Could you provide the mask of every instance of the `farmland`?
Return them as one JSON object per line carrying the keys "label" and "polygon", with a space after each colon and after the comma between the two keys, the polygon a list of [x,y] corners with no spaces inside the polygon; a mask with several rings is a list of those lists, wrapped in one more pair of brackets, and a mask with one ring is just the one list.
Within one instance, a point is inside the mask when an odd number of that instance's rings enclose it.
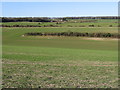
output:
{"label": "farmland", "polygon": [[[3,47],[2,45],[3,53],[2,59],[3,67],[3,88],[14,88],[12,87],[19,88],[117,88],[118,86],[118,40],[115,38],[101,38],[81,37],[68,37],[46,36],[22,36],[26,33],[33,32],[49,33],[62,32],[78,32],[87,33],[85,32],[92,33],[110,33],[114,34],[118,33],[117,20],[112,19],[110,20],[103,20],[101,19],[97,21],[93,22],[84,22],[84,23],[81,21],[89,21],[87,20],[83,20],[75,19],[77,20],[72,19],[74,20],[69,20],[66,22],[41,22],[43,23],[37,22],[5,22],[0,24],[2,24],[11,26],[13,27],[3,27],[2,29],[2,33]],[[36,25],[36,27],[29,27],[29,25]],[[18,27],[12,25],[23,25]],[[90,26],[88,25],[93,25],[95,26]]]}
{"label": "farmland", "polygon": [[83,19],[78,20],[76,19],[67,19],[67,21],[60,21],[58,20],[54,22],[5,22],[0,24],[10,26],[15,26],[19,25],[20,26],[24,26],[22,27],[26,26],[29,27],[27,26],[34,27],[91,27],[90,24],[91,25],[95,25],[93,26],[92,27],[116,27],[118,26],[118,20],[114,19],[116,20],[113,19],[101,20],[102,19],[98,20],[100,19],[94,20],[90,20],[92,19],[87,20]]}

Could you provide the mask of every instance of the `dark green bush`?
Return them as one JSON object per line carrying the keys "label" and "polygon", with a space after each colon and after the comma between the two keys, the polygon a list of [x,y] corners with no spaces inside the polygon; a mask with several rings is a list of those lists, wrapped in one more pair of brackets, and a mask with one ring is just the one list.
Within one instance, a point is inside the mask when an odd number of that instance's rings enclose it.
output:
{"label": "dark green bush", "polygon": [[120,36],[119,34],[115,33],[91,33],[85,32],[87,33],[73,32],[59,32],[53,33],[49,33],[45,32],[47,33],[36,32],[32,32],[30,33],[25,33],[26,36],[68,36],[81,37],[79,36],[84,37],[98,37],[109,38],[107,37],[111,38],[109,37],[114,38],[119,38]]}

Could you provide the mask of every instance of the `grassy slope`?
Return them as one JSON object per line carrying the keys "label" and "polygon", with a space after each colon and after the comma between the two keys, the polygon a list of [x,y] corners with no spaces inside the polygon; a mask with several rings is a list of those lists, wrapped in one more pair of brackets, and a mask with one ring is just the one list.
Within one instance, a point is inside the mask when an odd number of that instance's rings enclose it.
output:
{"label": "grassy slope", "polygon": [[[70,31],[82,31],[81,28],[3,28],[3,81],[3,87],[37,87],[35,88],[42,87],[83,87],[81,88],[88,87],[117,87],[117,55],[117,41],[113,41],[109,40],[105,41],[86,40],[82,38],[78,38],[72,37],[63,38],[53,37],[55,38],[47,37],[43,38],[37,37],[22,37],[22,35],[26,32],[36,31],[41,32],[53,32]],[[116,32],[118,31],[113,29],[115,28],[111,28],[110,32]],[[104,29],[103,29],[103,31],[108,31]],[[91,29],[91,31],[95,31],[93,30]],[[87,27],[86,30],[88,30]],[[97,29],[94,30],[97,31]]]}

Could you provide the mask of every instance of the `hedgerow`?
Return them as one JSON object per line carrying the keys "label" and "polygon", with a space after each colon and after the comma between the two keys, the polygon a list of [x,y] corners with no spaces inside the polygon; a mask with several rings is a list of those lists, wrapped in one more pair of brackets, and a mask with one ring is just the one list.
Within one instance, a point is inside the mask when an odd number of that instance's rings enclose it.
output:
{"label": "hedgerow", "polygon": [[52,33],[44,32],[46,33],[36,32],[28,32],[30,33],[25,33],[25,36],[68,36],[81,37],[97,37],[110,38],[119,38],[120,36],[119,34],[115,33],[92,33],[84,32],[86,33],[76,32],[60,32]]}

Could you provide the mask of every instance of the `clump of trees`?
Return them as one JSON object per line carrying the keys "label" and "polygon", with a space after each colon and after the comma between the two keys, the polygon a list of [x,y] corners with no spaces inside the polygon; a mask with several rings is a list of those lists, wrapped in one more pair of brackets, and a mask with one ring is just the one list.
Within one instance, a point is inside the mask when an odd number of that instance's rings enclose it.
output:
{"label": "clump of trees", "polygon": [[1,26],[0,24],[0,27],[61,27],[57,25],[51,25],[53,24],[47,25],[42,25],[44,26],[40,25],[17,25],[19,24],[11,25],[6,25],[2,24]]}
{"label": "clump of trees", "polygon": [[81,37],[97,37],[110,38],[119,38],[120,36],[119,34],[115,33],[91,33],[85,32],[87,33],[75,32],[58,32],[52,33],[44,32],[46,33],[36,32],[32,32],[28,33],[25,33],[25,36],[68,36]]}
{"label": "clump of trees", "polygon": [[46,17],[15,17],[17,18],[9,17],[2,17],[2,22],[54,22],[54,20],[50,18]]}
{"label": "clump of trees", "polygon": [[0,27],[42,27],[39,25],[17,25],[19,24],[11,25],[6,25],[2,24],[1,26],[0,24]]}
{"label": "clump of trees", "polygon": [[94,25],[89,25],[89,27],[94,27]]}
{"label": "clump of trees", "polygon": [[109,27],[112,27],[112,25],[109,25]]}

